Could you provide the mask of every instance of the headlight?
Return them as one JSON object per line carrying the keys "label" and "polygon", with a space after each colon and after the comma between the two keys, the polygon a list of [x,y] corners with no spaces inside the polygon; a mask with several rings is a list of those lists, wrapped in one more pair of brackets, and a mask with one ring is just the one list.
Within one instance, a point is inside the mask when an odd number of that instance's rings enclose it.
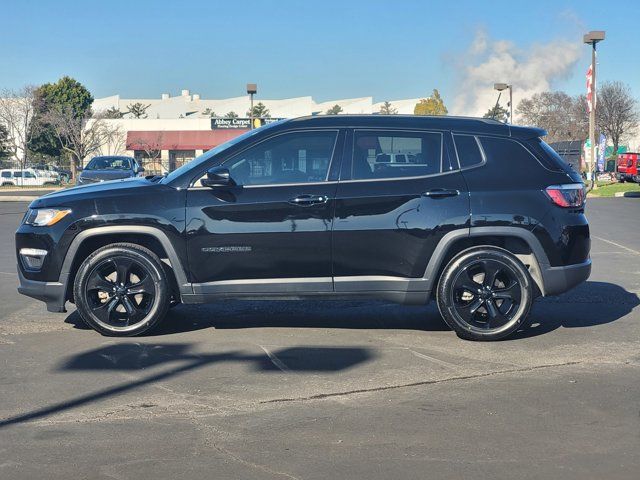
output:
{"label": "headlight", "polygon": [[58,222],[67,215],[71,213],[71,209],[41,208],[43,209],[29,209],[29,210],[25,218],[25,224],[36,226],[51,226]]}

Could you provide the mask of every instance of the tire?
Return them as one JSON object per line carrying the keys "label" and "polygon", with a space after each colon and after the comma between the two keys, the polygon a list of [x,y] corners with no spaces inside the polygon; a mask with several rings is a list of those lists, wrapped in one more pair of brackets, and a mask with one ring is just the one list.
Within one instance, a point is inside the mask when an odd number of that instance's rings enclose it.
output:
{"label": "tire", "polygon": [[490,341],[502,339],[512,334],[525,325],[533,298],[533,282],[526,267],[512,253],[497,247],[488,246],[470,248],[456,255],[446,266],[439,280],[437,290],[437,304],[442,317],[460,338],[478,341]]}
{"label": "tire", "polygon": [[125,337],[139,335],[153,328],[161,322],[169,308],[170,296],[169,282],[161,261],[152,251],[136,244],[126,243],[116,243],[100,248],[87,257],[78,269],[74,284],[74,298],[78,312],[87,325],[104,335]]}
{"label": "tire", "polygon": [[622,176],[619,177],[619,182],[621,183],[625,183],[625,178]]}

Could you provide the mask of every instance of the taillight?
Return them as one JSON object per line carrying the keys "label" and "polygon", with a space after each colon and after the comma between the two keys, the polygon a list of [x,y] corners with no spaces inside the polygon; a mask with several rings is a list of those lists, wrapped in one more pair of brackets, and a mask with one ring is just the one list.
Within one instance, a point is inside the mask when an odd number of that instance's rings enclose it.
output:
{"label": "taillight", "polygon": [[584,185],[579,183],[573,184],[553,185],[546,188],[545,192],[555,205],[567,208],[579,208],[583,207],[586,199]]}

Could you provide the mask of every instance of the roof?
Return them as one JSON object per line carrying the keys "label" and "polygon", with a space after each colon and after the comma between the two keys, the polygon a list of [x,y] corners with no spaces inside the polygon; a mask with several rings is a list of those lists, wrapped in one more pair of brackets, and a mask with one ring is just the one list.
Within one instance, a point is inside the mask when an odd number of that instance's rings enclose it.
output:
{"label": "roof", "polygon": [[482,134],[509,136],[517,138],[532,138],[547,135],[545,130],[533,127],[525,127],[510,125],[491,119],[471,117],[439,116],[393,115],[322,115],[295,118],[282,123],[288,127],[301,126],[386,128],[423,128]]}

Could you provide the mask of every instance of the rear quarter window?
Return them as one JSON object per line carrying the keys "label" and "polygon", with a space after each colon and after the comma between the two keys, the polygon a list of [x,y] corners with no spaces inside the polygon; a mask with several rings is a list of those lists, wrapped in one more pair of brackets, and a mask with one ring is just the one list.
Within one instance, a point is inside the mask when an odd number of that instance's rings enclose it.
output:
{"label": "rear quarter window", "polygon": [[[505,161],[519,168],[530,166],[542,166],[547,169],[553,171],[563,171],[563,169],[546,149],[553,151],[547,144],[545,149],[542,145],[543,142],[539,141],[532,150],[538,150],[536,156],[527,148],[519,142],[515,140],[507,138],[491,137],[479,137],[480,142],[487,158],[487,162],[491,162],[493,158]],[[564,163],[564,162],[558,156],[559,162]],[[533,147],[533,145],[528,146]]]}
{"label": "rear quarter window", "polygon": [[540,138],[536,138],[527,141],[527,145],[534,153],[537,159],[543,166],[549,170],[559,172],[565,172],[570,173],[572,170],[571,166],[550,146]]}

